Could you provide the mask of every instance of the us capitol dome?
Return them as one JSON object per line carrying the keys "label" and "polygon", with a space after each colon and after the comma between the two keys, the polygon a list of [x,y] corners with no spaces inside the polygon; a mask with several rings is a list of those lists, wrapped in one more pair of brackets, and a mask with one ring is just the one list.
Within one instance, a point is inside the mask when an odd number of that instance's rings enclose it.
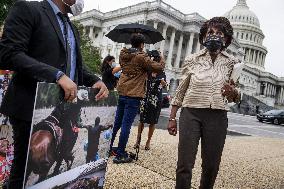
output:
{"label": "us capitol dome", "polygon": [[234,36],[240,44],[245,54],[243,60],[249,67],[260,69],[258,70],[264,71],[265,59],[267,53],[267,49],[263,45],[264,35],[260,27],[259,20],[255,13],[251,11],[247,5],[246,0],[238,0],[236,5],[229,11],[224,15],[231,23],[234,29]]}

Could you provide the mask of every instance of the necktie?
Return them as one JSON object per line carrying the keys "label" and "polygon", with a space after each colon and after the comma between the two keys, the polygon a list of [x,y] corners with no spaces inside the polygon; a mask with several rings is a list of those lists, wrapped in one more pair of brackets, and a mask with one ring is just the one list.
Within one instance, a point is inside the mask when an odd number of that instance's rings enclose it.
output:
{"label": "necktie", "polygon": [[70,22],[70,21],[67,15],[65,15],[60,12],[59,14],[58,12],[58,14],[62,21],[63,25],[63,31],[65,47],[66,57],[66,62],[64,68],[64,70],[63,70],[65,74],[69,77],[70,77],[71,63],[71,47],[68,37],[68,32],[67,25],[68,27],[68,22]]}

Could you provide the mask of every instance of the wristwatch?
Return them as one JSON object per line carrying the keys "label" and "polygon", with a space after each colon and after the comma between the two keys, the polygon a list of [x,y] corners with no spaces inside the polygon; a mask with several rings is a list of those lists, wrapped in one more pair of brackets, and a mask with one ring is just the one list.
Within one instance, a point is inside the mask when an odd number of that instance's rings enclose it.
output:
{"label": "wristwatch", "polygon": [[170,118],[169,121],[176,121],[176,118]]}

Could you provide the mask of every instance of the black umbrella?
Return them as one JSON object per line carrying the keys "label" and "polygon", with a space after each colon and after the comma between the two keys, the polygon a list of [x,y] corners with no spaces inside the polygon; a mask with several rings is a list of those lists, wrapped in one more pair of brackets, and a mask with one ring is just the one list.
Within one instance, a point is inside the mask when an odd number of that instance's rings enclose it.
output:
{"label": "black umbrella", "polygon": [[108,38],[115,42],[122,43],[130,44],[130,39],[132,34],[135,33],[140,33],[144,35],[146,39],[145,43],[150,44],[154,44],[160,41],[164,40],[164,39],[160,32],[153,27],[152,26],[134,23],[132,24],[120,24],[117,26],[106,35]]}

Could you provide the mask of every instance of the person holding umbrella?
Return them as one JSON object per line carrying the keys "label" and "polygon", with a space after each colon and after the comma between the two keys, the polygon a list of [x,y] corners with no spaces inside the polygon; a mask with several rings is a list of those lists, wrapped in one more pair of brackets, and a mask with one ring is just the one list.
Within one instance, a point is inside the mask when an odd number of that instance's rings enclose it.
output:
{"label": "person holding umbrella", "polygon": [[111,150],[117,133],[120,128],[121,132],[119,139],[117,151],[115,153],[116,156],[113,160],[114,163],[128,163],[132,161],[125,150],[128,140],[132,124],[134,120],[139,108],[140,102],[144,97],[146,92],[146,88],[147,72],[162,72],[165,64],[163,58],[158,62],[153,61],[143,50],[145,41],[146,39],[144,35],[139,33],[135,33],[130,36],[131,49],[123,48],[120,53],[119,62],[122,68],[122,72],[118,83],[117,90],[119,95],[119,99],[117,108],[113,130],[113,134],[111,142]]}

